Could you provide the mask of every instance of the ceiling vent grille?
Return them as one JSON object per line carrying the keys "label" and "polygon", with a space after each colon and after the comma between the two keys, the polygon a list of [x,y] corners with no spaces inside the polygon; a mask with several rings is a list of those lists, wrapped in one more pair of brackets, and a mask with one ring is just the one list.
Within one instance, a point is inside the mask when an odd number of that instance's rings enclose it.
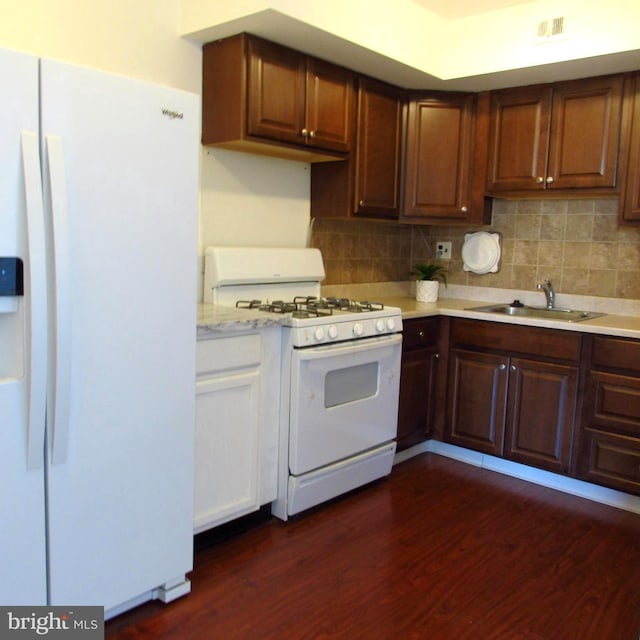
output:
{"label": "ceiling vent grille", "polygon": [[565,35],[566,20],[564,16],[560,16],[549,20],[544,20],[539,22],[537,28],[537,38],[540,40],[556,39]]}

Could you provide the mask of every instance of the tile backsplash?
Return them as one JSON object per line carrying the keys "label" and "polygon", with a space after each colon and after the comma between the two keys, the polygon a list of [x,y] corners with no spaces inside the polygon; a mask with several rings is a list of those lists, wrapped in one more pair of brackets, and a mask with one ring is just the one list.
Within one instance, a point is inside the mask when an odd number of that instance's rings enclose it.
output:
{"label": "tile backsplash", "polygon": [[[494,200],[491,226],[475,227],[409,226],[374,221],[317,219],[314,223],[311,243],[322,251],[327,275],[325,284],[347,284],[409,280],[412,264],[434,260],[436,242],[452,241],[452,260],[443,262],[447,267],[449,282],[455,284],[529,290],[545,278],[551,279],[557,292],[573,294],[631,299],[640,299],[640,227],[619,226],[617,218],[618,199],[578,200]],[[501,233],[502,257],[501,269],[496,273],[480,275],[464,271],[461,256],[464,234],[482,229]]]}

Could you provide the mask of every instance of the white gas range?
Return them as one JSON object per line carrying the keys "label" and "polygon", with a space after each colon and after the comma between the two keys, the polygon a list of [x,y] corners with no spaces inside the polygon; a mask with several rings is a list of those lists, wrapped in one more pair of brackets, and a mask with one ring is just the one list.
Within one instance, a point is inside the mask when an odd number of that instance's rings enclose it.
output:
{"label": "white gas range", "polygon": [[396,446],[397,416],[400,372],[402,318],[400,309],[373,302],[321,297],[320,286],[325,274],[321,255],[317,249],[222,247],[209,247],[205,253],[204,302],[282,314],[282,348],[279,465],[278,499],[273,503],[273,514],[284,520],[291,516],[390,473]]}

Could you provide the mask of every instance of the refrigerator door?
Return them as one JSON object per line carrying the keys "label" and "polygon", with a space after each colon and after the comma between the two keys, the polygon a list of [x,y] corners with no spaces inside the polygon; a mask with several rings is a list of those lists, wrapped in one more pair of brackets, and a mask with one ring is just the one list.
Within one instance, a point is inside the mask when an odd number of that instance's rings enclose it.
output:
{"label": "refrigerator door", "polygon": [[[46,565],[43,428],[44,420],[46,360],[45,324],[46,302],[43,296],[44,258],[38,144],[38,59],[29,55],[0,50],[0,79],[4,90],[0,115],[0,257],[21,257],[25,266],[25,295],[21,297],[0,297],[0,450],[2,454],[0,465],[0,511],[2,522],[0,529],[0,601],[3,605],[31,605],[46,604]],[[31,186],[37,193],[30,193],[30,199],[41,202],[30,213],[40,218],[33,223],[38,230],[33,238],[28,231],[35,231],[28,223],[25,167],[35,169],[36,175],[31,177]],[[22,147],[23,131],[31,143],[24,153]],[[31,371],[31,360],[39,366],[37,371]],[[29,263],[34,258],[34,269]]]}
{"label": "refrigerator door", "polygon": [[51,382],[47,421],[49,570],[50,604],[98,604],[115,613],[126,602],[164,594],[174,584],[177,595],[189,588],[183,577],[192,567],[193,455],[195,414],[196,246],[199,140],[199,99],[194,95],[45,59],[41,63],[42,128],[45,199],[52,230],[50,284],[55,315],[51,323]]}

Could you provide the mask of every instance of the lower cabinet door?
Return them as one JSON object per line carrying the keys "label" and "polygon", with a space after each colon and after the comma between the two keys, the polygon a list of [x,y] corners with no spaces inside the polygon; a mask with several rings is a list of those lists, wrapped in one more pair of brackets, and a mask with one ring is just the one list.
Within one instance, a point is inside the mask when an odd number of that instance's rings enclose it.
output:
{"label": "lower cabinet door", "polygon": [[198,379],[196,387],[195,487],[194,500],[194,533],[198,533],[217,525],[259,509],[259,479],[260,475],[258,419],[259,407],[259,369],[235,375]]}
{"label": "lower cabinet door", "polygon": [[502,455],[506,411],[509,358],[495,354],[454,349],[450,354],[450,364],[448,422],[449,427],[446,434],[446,440],[453,444],[498,456]]}
{"label": "lower cabinet door", "polygon": [[432,435],[435,404],[436,383],[439,361],[438,346],[406,352],[402,355],[397,441],[399,451],[425,440]]}
{"label": "lower cabinet door", "polygon": [[512,358],[509,365],[508,414],[504,456],[514,461],[565,474],[569,471],[577,399],[578,367],[524,359]]}

